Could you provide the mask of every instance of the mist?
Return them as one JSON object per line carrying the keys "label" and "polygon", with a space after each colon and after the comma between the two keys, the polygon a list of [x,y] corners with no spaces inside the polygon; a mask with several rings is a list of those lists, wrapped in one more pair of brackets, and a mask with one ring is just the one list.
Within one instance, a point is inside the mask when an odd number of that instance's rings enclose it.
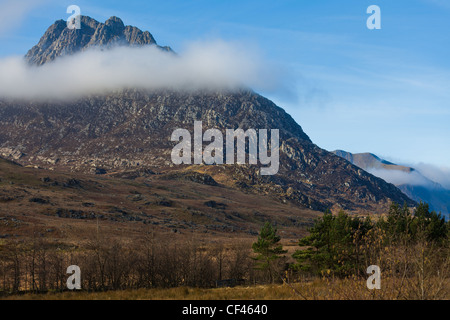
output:
{"label": "mist", "polygon": [[241,87],[246,87],[267,92],[286,92],[288,73],[279,66],[269,62],[263,58],[260,50],[237,43],[232,43],[219,40],[206,43],[198,42],[188,45],[184,51],[178,54],[166,53],[155,46],[135,47],[117,47],[109,49],[92,49],[69,56],[60,57],[39,67],[28,65],[23,57],[11,57],[0,59],[0,97],[16,99],[63,99],[127,88],[148,89],[196,90],[201,89],[235,89]]}
{"label": "mist", "polygon": [[450,190],[450,168],[449,168],[422,163],[420,163],[413,166],[425,176],[431,180],[436,182],[440,184],[445,188],[449,190]]}
{"label": "mist", "polygon": [[372,174],[383,179],[384,180],[395,185],[399,185],[406,184],[416,186],[422,186],[428,188],[428,189],[437,187],[436,182],[444,188],[450,190],[450,168],[439,167],[428,164],[421,163],[414,165],[408,165],[416,169],[414,172],[406,172],[398,170],[393,170],[374,168],[368,169],[367,171]]}
{"label": "mist", "polygon": [[399,185],[406,184],[417,186],[432,187],[433,185],[432,181],[431,181],[416,171],[410,172],[406,172],[398,170],[393,170],[376,168],[372,168],[367,170],[370,173],[386,181],[395,185]]}

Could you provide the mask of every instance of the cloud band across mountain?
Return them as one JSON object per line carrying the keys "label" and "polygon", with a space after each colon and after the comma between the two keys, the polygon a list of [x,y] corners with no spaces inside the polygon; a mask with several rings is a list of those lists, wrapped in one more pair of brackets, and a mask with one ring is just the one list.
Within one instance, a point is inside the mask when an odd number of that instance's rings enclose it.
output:
{"label": "cloud band across mountain", "polygon": [[22,57],[13,57],[0,60],[0,96],[11,98],[37,99],[56,98],[60,99],[76,97],[82,95],[127,88],[192,90],[201,89],[231,89],[243,86],[251,87],[256,90],[275,91],[283,87],[283,79],[286,75],[279,68],[265,61],[256,50],[243,49],[239,44],[220,41],[192,44],[182,53],[178,55],[166,52],[155,46],[131,47],[116,47],[106,50],[94,48],[72,55],[62,57],[38,67],[29,65]]}

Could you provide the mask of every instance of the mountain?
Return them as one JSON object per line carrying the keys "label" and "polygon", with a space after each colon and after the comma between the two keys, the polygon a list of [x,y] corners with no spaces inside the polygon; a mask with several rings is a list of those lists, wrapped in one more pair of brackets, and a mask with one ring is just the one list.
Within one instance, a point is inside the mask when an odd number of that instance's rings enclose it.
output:
{"label": "mountain", "polygon": [[[149,91],[133,89],[123,89],[106,94],[85,96],[63,103],[59,102],[15,101],[0,99],[0,155],[24,165],[66,172],[102,174],[111,177],[138,177],[150,173],[168,175],[174,180],[186,179],[199,174],[207,180],[215,181],[220,185],[244,193],[273,198],[282,203],[291,203],[317,211],[343,209],[354,212],[384,213],[391,202],[416,204],[393,185],[368,173],[338,156],[316,146],[298,124],[282,109],[269,100],[250,90],[181,92],[177,91]],[[271,176],[261,176],[257,165],[174,165],[171,160],[171,152],[176,143],[171,141],[171,134],[175,129],[184,128],[193,131],[194,121],[202,121],[203,129],[218,128],[223,134],[226,129],[280,129],[280,168],[278,174]],[[103,24],[88,17],[82,17],[82,30],[68,30],[62,21],[58,21],[49,28],[36,46],[29,51],[25,58],[32,64],[42,65],[61,56],[82,51],[94,46],[109,47],[115,45],[157,45],[151,35],[134,27],[124,27],[120,19],[112,17]]]}
{"label": "mountain", "polygon": [[412,199],[418,202],[422,201],[428,203],[432,209],[447,216],[450,216],[450,190],[446,189],[439,184],[429,179],[423,175],[417,170],[411,167],[399,165],[384,160],[371,153],[358,153],[354,154],[341,150],[336,150],[332,152],[363,169],[389,182],[393,183],[405,194]]}
{"label": "mountain", "polygon": [[81,29],[71,29],[67,28],[67,22],[63,20],[59,20],[49,27],[40,40],[38,44],[28,51],[25,58],[31,65],[41,65],[47,62],[51,61],[60,56],[68,55],[94,47],[110,47],[118,45],[132,46],[155,45],[165,51],[172,51],[170,47],[162,47],[158,46],[153,36],[147,31],[144,32],[137,28],[132,26],[125,26],[122,20],[117,17],[112,17],[105,21],[105,23],[101,23],[87,16],[81,16]]}

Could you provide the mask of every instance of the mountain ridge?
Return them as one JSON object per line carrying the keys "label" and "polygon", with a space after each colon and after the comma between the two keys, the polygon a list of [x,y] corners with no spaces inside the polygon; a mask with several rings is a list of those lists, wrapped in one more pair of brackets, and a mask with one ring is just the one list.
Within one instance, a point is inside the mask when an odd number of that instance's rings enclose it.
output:
{"label": "mountain ridge", "polygon": [[[416,204],[393,185],[364,171],[335,155],[315,145],[289,114],[269,100],[248,89],[230,91],[200,92],[149,91],[133,89],[123,89],[106,94],[85,96],[66,103],[12,101],[0,100],[0,155],[26,166],[34,166],[52,170],[67,170],[73,172],[119,175],[135,170],[158,172],[178,171],[183,173],[198,172],[210,175],[214,179],[239,190],[277,198],[281,201],[289,201],[317,211],[330,210],[383,213],[392,201],[412,205]],[[171,162],[170,153],[175,144],[169,139],[176,128],[193,128],[194,121],[202,121],[205,128],[230,129],[280,129],[280,173],[273,176],[259,176],[257,166],[242,165],[176,166]],[[30,63],[42,65],[64,55],[82,51],[92,46],[135,45],[135,43],[121,42],[114,35],[114,29],[120,36],[123,25],[116,18],[102,24],[82,17],[82,26],[91,26],[90,30],[81,31],[68,29],[60,30],[62,23],[56,23],[50,27],[35,47],[28,52],[26,57]],[[157,45],[148,36],[145,45]]]}
{"label": "mountain ridge", "polygon": [[388,161],[380,158],[374,154],[369,152],[361,153],[355,153],[355,154],[341,150],[335,150],[331,152],[364,169],[365,168],[375,168],[391,170],[390,169],[400,170],[404,172],[412,172],[416,169],[409,167],[395,164]]}

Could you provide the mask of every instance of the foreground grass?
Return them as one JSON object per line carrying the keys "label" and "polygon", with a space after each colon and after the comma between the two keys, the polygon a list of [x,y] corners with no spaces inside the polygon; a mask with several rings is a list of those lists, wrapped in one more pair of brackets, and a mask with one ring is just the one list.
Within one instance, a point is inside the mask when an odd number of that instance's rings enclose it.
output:
{"label": "foreground grass", "polygon": [[272,286],[238,287],[232,288],[218,288],[210,289],[182,287],[165,289],[147,289],[125,290],[101,292],[71,292],[15,295],[4,297],[4,299],[22,300],[224,300],[241,299],[245,300],[278,299],[294,299],[293,291],[282,286],[276,285]]}
{"label": "foreground grass", "polygon": [[430,290],[424,295],[417,295],[416,287],[408,285],[404,286],[396,280],[385,279],[380,290],[367,290],[365,279],[318,279],[311,282],[305,283],[270,285],[245,286],[230,288],[213,288],[209,289],[181,287],[164,289],[147,289],[123,290],[100,292],[88,292],[84,291],[37,294],[25,294],[5,296],[1,299],[10,300],[362,300],[383,299],[387,300],[422,299],[433,299],[446,300],[450,299],[448,282],[438,290]]}

